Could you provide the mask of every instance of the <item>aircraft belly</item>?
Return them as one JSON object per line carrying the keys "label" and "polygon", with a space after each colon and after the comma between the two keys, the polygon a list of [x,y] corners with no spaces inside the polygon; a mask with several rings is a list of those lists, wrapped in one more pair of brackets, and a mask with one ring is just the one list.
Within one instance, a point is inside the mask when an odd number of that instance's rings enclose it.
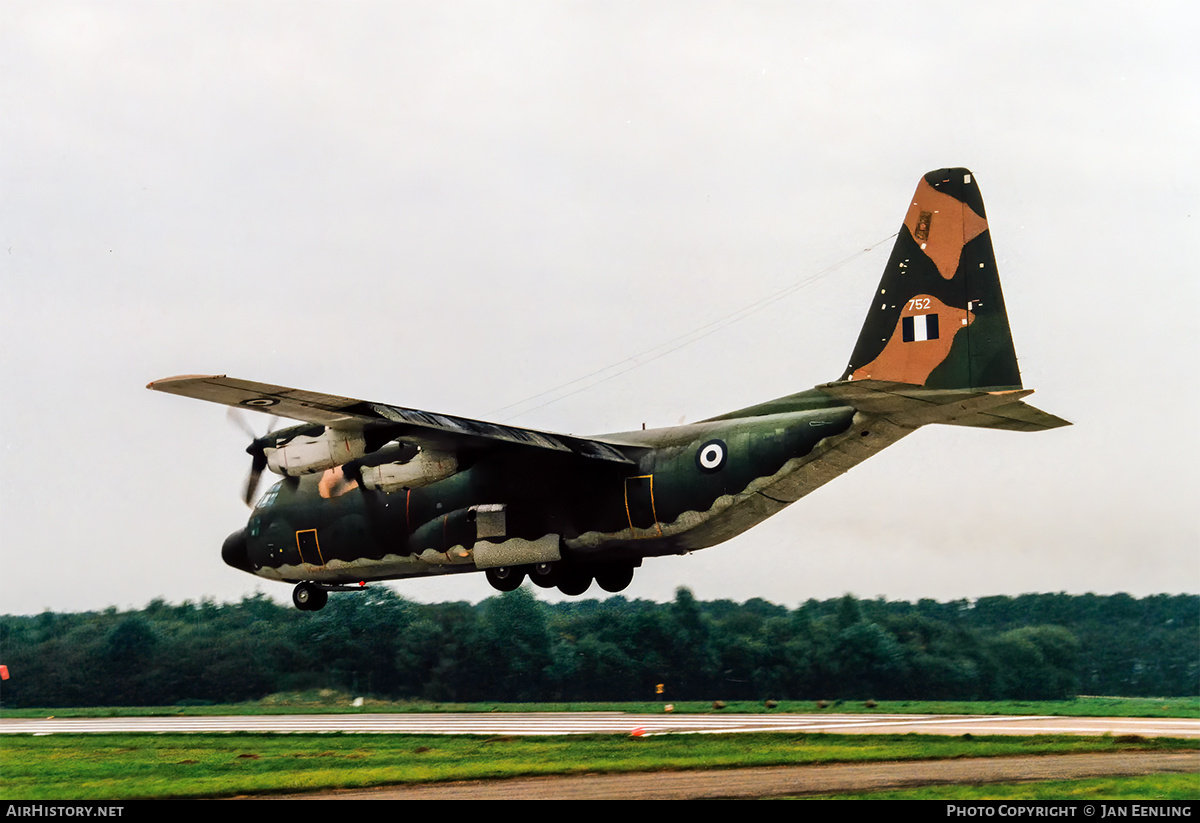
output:
{"label": "aircraft belly", "polygon": [[378,559],[364,558],[349,560],[332,560],[323,565],[303,563],[262,568],[256,574],[269,579],[291,582],[306,581],[333,583],[396,579],[427,575],[474,571],[502,565],[518,565],[536,562],[552,562],[560,559],[559,535],[548,534],[536,540],[513,538],[496,542],[482,541],[469,545],[458,544],[443,551],[428,549],[418,554],[400,555],[390,554]]}
{"label": "aircraft belly", "polygon": [[387,555],[380,559],[362,558],[351,560],[332,560],[324,565],[306,564],[287,564],[276,567],[262,567],[256,575],[269,579],[288,582],[308,581],[328,583],[343,583],[404,578],[449,571],[446,567],[426,562],[415,556]]}

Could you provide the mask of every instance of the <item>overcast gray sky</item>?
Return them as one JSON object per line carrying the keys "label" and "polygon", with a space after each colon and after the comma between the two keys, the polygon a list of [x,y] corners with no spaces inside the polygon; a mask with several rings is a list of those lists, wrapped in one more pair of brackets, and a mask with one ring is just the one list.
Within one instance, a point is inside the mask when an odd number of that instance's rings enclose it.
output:
{"label": "overcast gray sky", "polygon": [[[853,256],[896,232],[920,175],[946,165],[972,168],[983,191],[1024,380],[1036,404],[1076,425],[1034,435],[945,427],[924,429],[738,539],[687,557],[648,560],[625,595],[666,600],[682,584],[704,599],[761,597],[793,606],[810,597],[950,598],[1041,591],[1200,592],[1197,344],[1200,75],[1194,7],[1181,3],[473,2],[0,2],[0,427],[4,456],[0,517],[0,612],[139,607],[152,598],[233,600],[258,588],[283,600],[290,590],[223,566],[220,541],[244,523],[245,437],[218,406],[146,392],[149,380],[185,373],[216,373],[562,432],[591,434],[690,422],[839,377],[891,246]],[[482,575],[394,584],[415,600],[478,599],[492,594]],[[643,353],[801,282],[789,297],[663,357]],[[547,405],[500,409],[634,356],[643,365]]]}

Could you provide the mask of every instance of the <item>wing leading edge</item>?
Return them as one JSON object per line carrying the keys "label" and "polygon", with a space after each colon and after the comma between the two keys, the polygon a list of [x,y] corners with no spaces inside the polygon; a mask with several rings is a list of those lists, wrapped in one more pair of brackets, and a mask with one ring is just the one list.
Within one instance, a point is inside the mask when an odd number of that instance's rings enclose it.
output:
{"label": "wing leading edge", "polygon": [[442,449],[483,448],[504,444],[568,453],[608,462],[632,465],[640,448],[633,445],[545,432],[327,394],[230,378],[224,375],[186,375],[161,379],[147,384],[148,389],[235,407],[240,407],[341,430],[357,431],[384,424],[397,433],[394,437],[420,445]]}

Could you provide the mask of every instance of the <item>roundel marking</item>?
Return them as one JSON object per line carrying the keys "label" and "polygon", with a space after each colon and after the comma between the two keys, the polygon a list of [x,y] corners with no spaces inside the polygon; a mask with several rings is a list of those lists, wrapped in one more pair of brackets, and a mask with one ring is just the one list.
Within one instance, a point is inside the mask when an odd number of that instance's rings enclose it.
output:
{"label": "roundel marking", "polygon": [[280,401],[276,398],[259,397],[240,401],[240,405],[255,407],[263,407],[277,405]]}
{"label": "roundel marking", "polygon": [[725,443],[717,438],[703,444],[696,453],[696,464],[700,471],[707,473],[714,473],[723,468],[727,457],[727,448]]}

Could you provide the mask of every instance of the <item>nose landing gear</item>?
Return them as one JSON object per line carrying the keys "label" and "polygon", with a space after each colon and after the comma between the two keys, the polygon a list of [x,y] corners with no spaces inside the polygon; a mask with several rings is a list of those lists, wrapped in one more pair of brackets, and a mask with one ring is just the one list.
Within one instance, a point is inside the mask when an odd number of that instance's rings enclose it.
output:
{"label": "nose landing gear", "polygon": [[314,583],[302,582],[295,586],[292,596],[293,602],[297,609],[304,611],[318,611],[326,605],[328,598],[328,591]]}
{"label": "nose landing gear", "polygon": [[293,591],[292,600],[297,609],[304,611],[316,611],[321,609],[327,604],[329,592],[356,592],[367,591],[366,581],[360,581],[358,585],[332,584],[324,584],[305,581],[297,584]]}

